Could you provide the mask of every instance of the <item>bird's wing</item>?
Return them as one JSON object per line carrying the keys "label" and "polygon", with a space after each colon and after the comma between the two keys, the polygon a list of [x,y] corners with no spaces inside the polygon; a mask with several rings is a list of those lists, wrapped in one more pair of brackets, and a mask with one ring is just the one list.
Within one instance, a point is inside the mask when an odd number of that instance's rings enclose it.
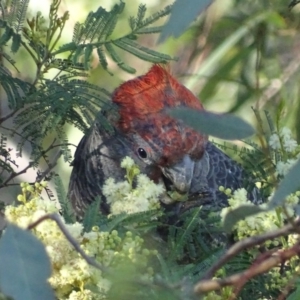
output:
{"label": "bird's wing", "polygon": [[[247,181],[251,176],[244,171],[240,164],[233,160],[211,142],[208,142],[206,146],[206,153],[200,160],[195,163],[194,176],[191,184],[190,195],[202,194],[208,199],[210,198],[212,203],[214,203],[218,206],[228,206],[227,197],[224,193],[219,191],[219,187],[222,186],[226,189],[228,188],[234,191],[237,189],[247,186]],[[255,203],[259,203],[261,201],[257,187],[252,187],[248,194],[249,199]]]}
{"label": "bird's wing", "polygon": [[[118,137],[116,132],[111,133],[107,131],[96,121],[88,133],[83,137],[79,144],[75,153],[73,164],[73,168],[70,180],[68,196],[75,210],[77,215],[82,215],[87,206],[94,201],[96,196],[102,196],[102,189],[104,182],[107,178],[112,177],[118,180],[124,179],[125,172],[120,167],[120,161],[126,156],[125,149],[122,139]],[[105,201],[101,201],[101,208],[104,213],[108,213],[109,209]]]}

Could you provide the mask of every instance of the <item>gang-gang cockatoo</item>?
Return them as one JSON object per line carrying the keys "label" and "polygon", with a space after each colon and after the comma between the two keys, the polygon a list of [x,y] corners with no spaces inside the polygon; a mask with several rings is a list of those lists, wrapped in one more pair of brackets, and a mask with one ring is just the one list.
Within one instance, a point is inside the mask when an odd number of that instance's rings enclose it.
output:
{"label": "gang-gang cockatoo", "polygon": [[[96,196],[102,196],[102,189],[104,182],[107,178],[112,177],[117,181],[124,180],[125,171],[120,166],[122,159],[126,156],[130,156],[144,173],[155,182],[163,181],[168,189],[173,189],[181,193],[187,193],[193,198],[201,197],[205,198],[205,204],[222,207],[227,205],[225,194],[219,191],[219,186],[223,186],[234,190],[243,186],[245,174],[242,168],[208,140],[206,136],[192,129],[179,120],[173,118],[166,114],[166,109],[174,107],[187,107],[203,111],[202,103],[186,88],[173,77],[166,68],[155,64],[146,74],[124,83],[115,90],[112,95],[112,102],[118,107],[119,119],[112,118],[114,132],[107,132],[97,120],[80,142],[76,151],[69,187],[69,197],[77,216],[81,217],[89,204],[93,202]],[[109,205],[102,198],[101,209],[103,213],[109,214]],[[252,200],[257,201],[255,189],[248,194]]]}

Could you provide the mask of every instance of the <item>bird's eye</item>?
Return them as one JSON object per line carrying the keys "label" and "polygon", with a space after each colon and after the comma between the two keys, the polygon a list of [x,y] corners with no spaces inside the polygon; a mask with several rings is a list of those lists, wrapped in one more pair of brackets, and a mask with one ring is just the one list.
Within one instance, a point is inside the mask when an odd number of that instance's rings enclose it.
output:
{"label": "bird's eye", "polygon": [[147,157],[147,153],[143,148],[139,148],[138,150],[138,154],[142,159],[146,159]]}

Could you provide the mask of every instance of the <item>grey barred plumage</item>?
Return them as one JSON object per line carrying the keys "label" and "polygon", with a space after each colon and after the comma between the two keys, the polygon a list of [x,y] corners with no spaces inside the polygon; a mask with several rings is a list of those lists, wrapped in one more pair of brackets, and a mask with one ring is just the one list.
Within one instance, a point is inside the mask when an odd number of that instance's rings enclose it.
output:
{"label": "grey barred plumage", "polygon": [[233,160],[216,146],[211,142],[207,142],[205,154],[200,160],[195,163],[194,174],[190,190],[190,195],[194,195],[194,197],[198,194],[204,195],[210,199],[210,206],[223,207],[228,205],[227,198],[228,198],[225,193],[220,191],[218,187],[222,186],[226,189],[230,189],[234,191],[240,188],[249,187],[248,194],[249,200],[256,204],[260,204],[262,201],[260,194],[253,181],[249,182],[253,179],[250,174],[247,174],[240,164]]}

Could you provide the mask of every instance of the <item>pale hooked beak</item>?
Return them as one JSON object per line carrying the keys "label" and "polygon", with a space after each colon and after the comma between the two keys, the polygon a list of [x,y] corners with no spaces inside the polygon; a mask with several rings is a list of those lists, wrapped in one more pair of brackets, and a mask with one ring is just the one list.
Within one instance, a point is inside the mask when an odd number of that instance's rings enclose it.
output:
{"label": "pale hooked beak", "polygon": [[193,179],[194,169],[195,162],[191,159],[189,155],[185,155],[182,160],[177,163],[174,165],[169,167],[163,168],[162,169],[163,174],[170,180],[176,190],[181,193],[188,193],[190,189],[192,180]]}

